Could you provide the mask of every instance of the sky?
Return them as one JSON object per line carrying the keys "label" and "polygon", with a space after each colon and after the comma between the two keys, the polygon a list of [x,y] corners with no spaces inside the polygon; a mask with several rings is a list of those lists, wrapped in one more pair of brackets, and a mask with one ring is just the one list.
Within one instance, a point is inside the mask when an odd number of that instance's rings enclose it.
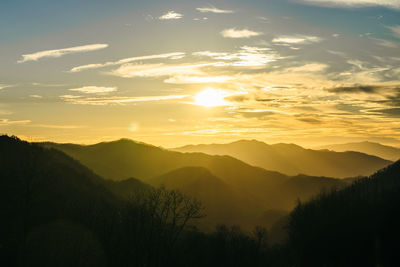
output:
{"label": "sky", "polygon": [[30,141],[48,141],[81,143],[85,144],[127,138],[169,148],[188,144],[209,143],[224,143],[241,139],[255,139],[270,143],[295,143],[308,147],[326,144],[368,140],[400,146],[400,0],[303,0],[195,1],[73,0],[65,1],[43,0],[2,0],[0,11],[0,133],[15,135]]}

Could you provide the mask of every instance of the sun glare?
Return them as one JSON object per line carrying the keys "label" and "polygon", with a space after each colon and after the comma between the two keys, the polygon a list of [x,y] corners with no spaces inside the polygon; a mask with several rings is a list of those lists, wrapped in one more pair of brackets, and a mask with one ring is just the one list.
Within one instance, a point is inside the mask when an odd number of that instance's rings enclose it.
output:
{"label": "sun glare", "polygon": [[227,96],[222,90],[218,90],[210,88],[202,91],[195,96],[195,104],[200,106],[209,107],[214,107],[226,105],[227,103],[224,98]]}

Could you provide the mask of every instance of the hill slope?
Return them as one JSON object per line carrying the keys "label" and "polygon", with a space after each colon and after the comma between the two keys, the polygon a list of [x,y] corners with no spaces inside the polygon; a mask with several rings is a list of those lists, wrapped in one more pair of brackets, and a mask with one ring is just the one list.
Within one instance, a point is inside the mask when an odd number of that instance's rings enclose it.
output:
{"label": "hill slope", "polygon": [[148,181],[149,184],[156,186],[164,185],[168,189],[175,189],[197,198],[204,204],[207,224],[213,226],[220,224],[226,224],[248,226],[253,226],[257,216],[262,210],[262,206],[256,199],[244,194],[239,191],[234,189],[226,183],[206,169],[201,167],[184,167],[150,179]]}
{"label": "hill slope", "polygon": [[[55,239],[60,238],[57,242],[65,242],[64,238],[68,238],[72,242],[79,242],[83,245],[91,246],[96,251],[92,251],[93,257],[88,258],[90,264],[103,266],[104,253],[100,246],[99,241],[88,228],[92,227],[95,220],[106,217],[112,217],[113,211],[119,207],[121,201],[106,189],[101,178],[75,160],[61,152],[53,149],[48,149],[12,138],[5,136],[0,136],[0,209],[2,213],[2,219],[0,223],[0,266],[15,266],[17,257],[21,260],[25,257],[35,257],[35,252],[30,256],[22,251],[24,245],[40,246],[43,250],[50,250],[49,243],[43,244],[42,237],[50,235],[54,228],[55,233],[51,234]],[[64,265],[72,264],[66,255],[74,248],[63,247],[64,252],[58,256],[65,260]],[[41,225],[52,225],[42,230]],[[25,256],[17,256],[18,252]],[[34,265],[32,258],[30,264]],[[51,245],[55,245],[52,240]]]}
{"label": "hill slope", "polygon": [[254,140],[251,141],[243,140],[227,144],[196,145],[192,145],[174,149],[181,152],[200,152],[212,155],[228,155],[234,157],[252,165],[261,167],[268,170],[277,171],[288,175],[307,174],[305,175],[335,177],[342,178],[369,175],[391,163],[391,162],[377,157],[357,152],[336,152],[324,150],[317,150],[305,149],[299,146],[292,144],[280,144],[270,145]]}
{"label": "hill slope", "polygon": [[333,184],[329,179],[310,177],[304,183],[314,183],[314,187],[304,187],[308,190],[294,190],[292,186],[288,186],[288,181],[294,178],[282,174],[251,166],[237,159],[227,156],[212,156],[201,153],[183,153],[171,151],[129,140],[123,139],[117,141],[86,146],[67,144],[43,144],[46,146],[56,148],[61,150],[104,177],[115,180],[122,180],[128,177],[137,177],[146,183],[154,178],[184,167],[200,167],[208,169],[212,174],[220,179],[234,190],[239,191],[250,198],[257,199],[264,209],[278,209],[291,210],[299,198],[303,200],[325,188],[329,188],[333,186],[342,186],[344,182],[335,179]]}
{"label": "hill slope", "polygon": [[387,160],[396,161],[400,159],[400,148],[389,146],[384,145],[377,143],[371,142],[365,141],[367,142],[361,142],[341,144],[327,145],[320,148],[323,149],[327,149],[339,152],[350,151],[355,151],[377,156]]}
{"label": "hill slope", "polygon": [[400,237],[400,185],[400,160],[368,178],[360,179],[350,186],[342,190],[327,194],[323,194],[308,203],[300,205],[292,212],[289,224],[289,241],[295,257],[296,266],[399,266],[400,261],[398,257],[398,241]]}

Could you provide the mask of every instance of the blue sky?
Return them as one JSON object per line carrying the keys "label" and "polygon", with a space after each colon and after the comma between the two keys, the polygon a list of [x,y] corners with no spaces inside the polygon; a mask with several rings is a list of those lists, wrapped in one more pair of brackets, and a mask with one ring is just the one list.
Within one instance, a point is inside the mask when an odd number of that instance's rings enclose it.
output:
{"label": "blue sky", "polygon": [[308,146],[357,140],[371,140],[398,145],[400,122],[400,0],[323,0],[217,1],[210,2],[192,1],[67,1],[2,1],[0,15],[0,132],[17,135],[33,140],[71,141],[87,143],[126,137],[169,147],[191,143],[226,142],[243,138],[254,138],[269,142],[294,142]]}

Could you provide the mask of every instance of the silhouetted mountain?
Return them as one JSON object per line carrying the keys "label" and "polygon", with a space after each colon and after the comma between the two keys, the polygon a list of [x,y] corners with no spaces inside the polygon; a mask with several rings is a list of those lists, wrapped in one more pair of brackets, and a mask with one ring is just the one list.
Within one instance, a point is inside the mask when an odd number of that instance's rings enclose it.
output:
{"label": "silhouetted mountain", "polygon": [[[304,183],[312,183],[314,186],[301,185],[305,190],[296,190],[296,179],[279,173],[252,166],[229,156],[213,156],[202,153],[184,153],[166,150],[161,148],[124,139],[112,142],[108,142],[87,146],[67,144],[56,144],[46,143],[47,146],[59,149],[76,159],[100,175],[109,179],[122,180],[128,177],[136,177],[146,183],[153,178],[184,167],[200,167],[208,169],[212,174],[220,179],[234,190],[238,191],[242,194],[255,199],[259,202],[263,210],[276,209],[289,210],[293,208],[298,198],[304,201],[324,188],[327,189],[333,186],[343,187],[344,182],[335,179],[313,178],[305,179]],[[211,178],[206,175],[205,179]]]}
{"label": "silhouetted mountain", "polygon": [[116,195],[123,198],[124,199],[128,199],[130,198],[132,194],[139,193],[153,188],[150,185],[146,184],[135,178],[130,178],[121,181],[103,180],[103,183],[107,188],[109,190]]}
{"label": "silhouetted mountain", "polygon": [[[17,263],[15,259],[20,258],[22,266],[26,257],[34,257],[34,255],[29,256],[30,251],[37,251],[32,247],[39,245],[40,238],[53,232],[51,227],[46,230],[42,230],[38,227],[45,224],[52,224],[60,234],[55,239],[60,238],[59,242],[63,242],[71,230],[86,237],[82,241],[79,236],[70,236],[70,242],[81,242],[84,246],[89,244],[95,247],[99,247],[97,238],[92,238],[91,232],[87,228],[92,226],[93,221],[100,216],[107,216],[112,217],[112,210],[118,208],[120,201],[106,189],[101,178],[79,163],[58,150],[45,148],[5,136],[0,136],[0,209],[2,213],[0,225],[1,236],[0,261],[7,264],[1,266],[12,266]],[[86,259],[92,264],[101,266],[105,265],[100,261],[105,257],[103,249],[95,249],[93,257]],[[72,248],[64,247],[70,252]],[[32,261],[29,266],[35,266]],[[68,261],[64,264],[68,265]]]}
{"label": "silhouetted mountain", "polygon": [[324,150],[316,150],[306,149],[293,144],[278,144],[270,145],[254,140],[243,140],[227,144],[191,145],[174,149],[181,152],[200,152],[212,155],[229,155],[252,165],[261,167],[268,170],[276,171],[290,175],[304,174],[314,176],[323,176],[343,178],[369,175],[391,163],[391,162],[377,157],[357,152],[336,152]]}
{"label": "silhouetted mountain", "polygon": [[201,167],[184,167],[150,179],[146,180],[149,184],[156,186],[160,186],[164,185],[167,189],[176,189],[200,200],[204,205],[207,216],[203,221],[209,226],[206,228],[214,227],[218,224],[224,224],[248,226],[253,226],[256,218],[262,208],[262,206],[257,199],[244,194],[240,191],[236,190],[206,169]]}
{"label": "silhouetted mountain", "polygon": [[339,152],[350,151],[355,151],[377,156],[387,160],[396,161],[400,159],[400,148],[389,146],[384,145],[377,143],[365,141],[366,142],[360,142],[341,144],[336,144],[328,145],[320,147],[322,149],[326,149],[335,151]]}
{"label": "silhouetted mountain", "polygon": [[308,203],[300,204],[291,214],[289,222],[289,243],[293,259],[296,266],[400,266],[400,261],[398,254],[398,241],[400,237],[400,160],[368,178],[360,179],[348,187],[339,191],[323,194]]}
{"label": "silhouetted mountain", "polygon": [[[120,182],[106,181],[60,151],[25,142],[15,138],[0,135],[0,209],[2,213],[0,224],[0,266],[39,266],[43,267],[92,266],[155,266],[265,266],[268,261],[268,247],[266,241],[266,231],[262,228],[256,228],[253,234],[247,234],[238,227],[229,228],[221,226],[211,233],[206,234],[187,227],[190,220],[201,217],[200,208],[197,201],[183,195],[179,192],[162,189],[154,189],[133,178]],[[200,172],[209,177],[206,181],[222,191],[230,192],[223,183],[204,169],[196,169]],[[202,186],[203,181],[192,178],[192,186]],[[158,179],[164,182],[169,181],[168,174]],[[187,174],[188,169],[176,171],[182,175]],[[188,182],[184,188],[188,189],[192,187]],[[108,190],[113,192],[124,197],[119,198]]]}

